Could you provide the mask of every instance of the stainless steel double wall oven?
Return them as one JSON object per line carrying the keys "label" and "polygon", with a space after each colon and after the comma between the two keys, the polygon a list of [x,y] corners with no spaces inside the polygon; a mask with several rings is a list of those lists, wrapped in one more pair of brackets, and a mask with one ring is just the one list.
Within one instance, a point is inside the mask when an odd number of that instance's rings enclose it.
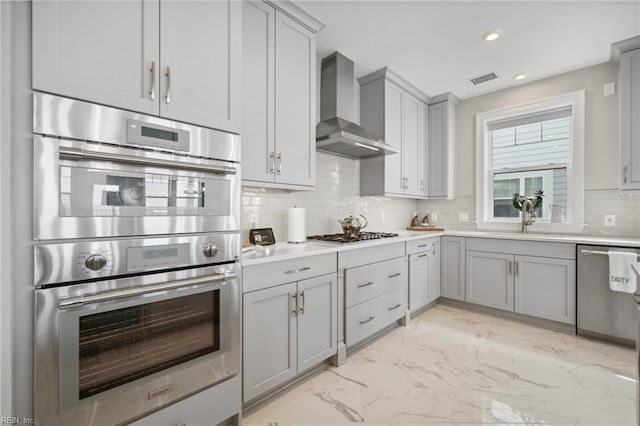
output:
{"label": "stainless steel double wall oven", "polygon": [[35,420],[41,424],[119,424],[128,422],[239,374],[241,345],[240,332],[240,192],[239,139],[236,135],[36,92],[34,96],[34,266],[36,326],[35,335]]}

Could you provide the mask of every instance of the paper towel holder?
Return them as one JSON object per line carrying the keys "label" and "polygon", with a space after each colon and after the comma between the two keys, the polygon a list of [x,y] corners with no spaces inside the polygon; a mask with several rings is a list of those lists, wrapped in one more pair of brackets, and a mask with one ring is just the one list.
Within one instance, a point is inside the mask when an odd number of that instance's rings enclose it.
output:
{"label": "paper towel holder", "polygon": [[275,244],[275,237],[272,228],[261,228],[257,229],[250,229],[249,234],[249,239],[251,244],[260,245],[271,245]]}

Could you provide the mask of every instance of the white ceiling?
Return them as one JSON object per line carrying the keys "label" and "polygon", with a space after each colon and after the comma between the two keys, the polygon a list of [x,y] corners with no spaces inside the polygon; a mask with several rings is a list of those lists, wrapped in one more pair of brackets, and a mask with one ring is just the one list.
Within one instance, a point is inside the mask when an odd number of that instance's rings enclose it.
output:
{"label": "white ceiling", "polygon": [[[356,78],[385,66],[389,67],[431,96],[450,91],[463,99],[561,73],[608,61],[611,43],[640,34],[640,1],[546,1],[493,1],[310,1],[298,0],[297,4],[327,25],[317,38],[317,55],[321,58],[337,50],[354,61]],[[474,87],[467,79],[494,71],[499,75],[499,79]],[[493,29],[503,30],[503,38],[493,43],[482,40],[482,34]],[[526,73],[528,78],[517,82],[512,77],[519,73]]]}

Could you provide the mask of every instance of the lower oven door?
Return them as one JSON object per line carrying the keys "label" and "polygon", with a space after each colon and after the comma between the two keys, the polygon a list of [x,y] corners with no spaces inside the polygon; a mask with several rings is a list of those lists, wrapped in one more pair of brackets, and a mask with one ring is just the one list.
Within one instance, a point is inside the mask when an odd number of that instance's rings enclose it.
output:
{"label": "lower oven door", "polygon": [[119,424],[132,420],[236,375],[240,369],[240,286],[233,272],[218,270],[205,277],[171,279],[170,275],[189,274],[185,271],[41,290],[36,290],[36,420],[41,424]]}

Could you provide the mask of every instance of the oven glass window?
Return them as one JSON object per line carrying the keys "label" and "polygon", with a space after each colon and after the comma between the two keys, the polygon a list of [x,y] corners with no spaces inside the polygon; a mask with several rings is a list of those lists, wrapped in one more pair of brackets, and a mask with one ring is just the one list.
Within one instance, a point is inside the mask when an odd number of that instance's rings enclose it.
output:
{"label": "oven glass window", "polygon": [[141,173],[62,166],[60,170],[60,216],[65,217],[132,216],[166,216],[203,215],[226,216],[230,215],[230,182],[226,179]]}
{"label": "oven glass window", "polygon": [[220,349],[219,323],[220,319],[220,290],[213,291],[84,316],[79,319],[79,400],[99,393]]}

